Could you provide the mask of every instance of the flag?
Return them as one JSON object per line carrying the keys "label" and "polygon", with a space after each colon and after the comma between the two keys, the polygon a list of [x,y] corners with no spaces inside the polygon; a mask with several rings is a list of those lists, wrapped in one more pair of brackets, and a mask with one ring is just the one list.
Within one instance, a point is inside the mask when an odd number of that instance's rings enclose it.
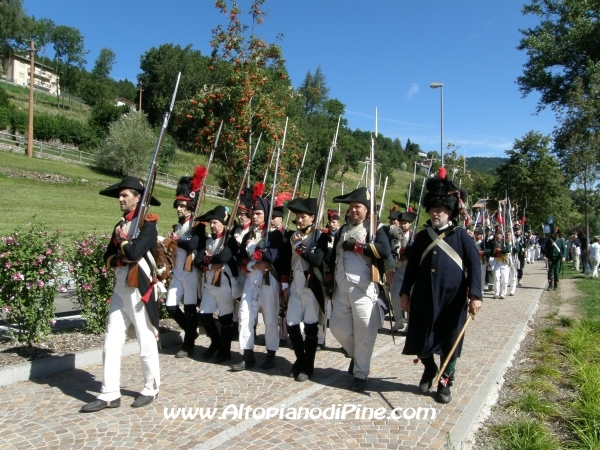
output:
{"label": "flag", "polygon": [[547,220],[546,223],[551,226],[554,222],[554,218],[553,215],[550,215]]}
{"label": "flag", "polygon": [[520,221],[522,227],[524,228],[526,220],[526,216],[524,214]]}
{"label": "flag", "polygon": [[497,214],[497,221],[500,225],[504,225],[504,218],[502,212],[502,207],[500,203],[499,203],[498,207],[499,206]]}

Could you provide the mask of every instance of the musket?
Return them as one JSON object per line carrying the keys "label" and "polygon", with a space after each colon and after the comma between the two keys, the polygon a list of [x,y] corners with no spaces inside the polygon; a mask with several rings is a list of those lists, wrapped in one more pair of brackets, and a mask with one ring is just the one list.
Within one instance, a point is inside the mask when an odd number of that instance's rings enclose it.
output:
{"label": "musket", "polygon": [[[341,195],[345,194],[344,193],[344,181],[342,181],[341,186]],[[342,203],[338,204],[338,215],[342,214],[341,213],[341,204]]]}
{"label": "musket", "polygon": [[269,164],[265,172],[263,179],[263,185],[265,184],[267,179],[268,173],[273,162],[273,159],[275,155],[275,150],[272,154]]}
{"label": "musket", "polygon": [[410,206],[410,200],[411,194],[412,182],[409,182],[408,192],[407,199],[406,207],[407,211]]}
{"label": "musket", "polygon": [[367,169],[367,165],[365,162],[365,165],[363,169],[363,172],[359,181],[357,184],[356,189],[358,189],[362,181],[364,176]]}
{"label": "musket", "polygon": [[[249,177],[251,164],[251,161],[249,161],[241,181],[237,196],[230,215],[223,238],[219,243],[216,250],[215,249],[214,254],[218,254],[223,248],[225,244],[228,240],[232,231],[239,206],[243,189],[246,182]],[[214,286],[220,287],[221,273],[223,269],[217,269],[214,274],[213,279],[211,284]],[[255,155],[261,140],[262,132],[259,136],[253,155]]]}
{"label": "musket", "polygon": [[[378,134],[377,113],[377,108],[376,110],[376,124],[375,137],[371,136],[370,163],[371,161],[370,182],[370,215],[371,215],[369,223],[370,231],[370,237],[371,243],[375,243],[375,237],[377,230],[376,198],[375,193],[375,141]],[[380,281],[379,272],[377,266],[373,260],[371,267],[371,281],[378,284]]]}
{"label": "musket", "polygon": [[433,161],[432,161],[428,168],[428,170],[426,176],[424,177],[422,185],[418,203],[416,217],[413,229],[413,233],[411,239],[411,243],[413,243],[415,238],[417,228],[420,216],[421,204],[423,194],[426,181],[429,176],[429,175]]}
{"label": "musket", "polygon": [[309,199],[312,195],[313,187],[315,180],[316,175],[316,171],[313,172],[313,177],[311,183],[309,191],[309,196],[308,194]]}
{"label": "musket", "polygon": [[[337,148],[337,141],[340,123],[341,119],[341,114],[338,118],[338,122],[335,134],[331,145],[329,151],[324,173],[323,181],[321,185],[319,194],[318,199],[319,204],[317,214],[315,218],[315,228],[317,228],[317,225],[322,223],[326,206],[325,199],[325,188],[328,176],[329,168],[332,160],[333,154],[334,149]],[[315,238],[318,239],[319,235]]]}
{"label": "musket", "polygon": [[[149,208],[155,183],[157,168],[157,163],[159,152],[162,146],[163,141],[175,101],[181,76],[181,72],[179,72],[177,78],[169,109],[164,113],[163,122],[150,166],[148,175],[144,186],[145,188],[141,198],[139,209],[130,229],[128,239],[130,240],[137,237],[142,227]],[[127,277],[127,285],[130,287],[138,287],[138,273],[139,267],[137,262],[131,265]]]}
{"label": "musket", "polygon": [[[303,168],[308,149],[308,143],[307,143],[300,167],[298,171],[296,179],[292,193],[292,199],[294,199],[296,194],[301,175]],[[284,230],[288,229],[291,212],[288,210],[285,223],[284,226]]]}
{"label": "musket", "polygon": [[384,184],[384,187],[382,196],[378,213],[378,218],[380,221],[381,217],[381,213],[384,208],[384,201],[387,188],[388,180],[388,176],[386,176]]}
{"label": "musket", "polygon": [[209,156],[208,162],[206,166],[206,175],[203,179],[198,191],[198,197],[194,213],[194,221],[197,218],[200,210],[201,196],[205,188],[206,182],[208,175],[214,156],[218,143],[220,136],[223,124],[223,120],[222,120],[214,143],[213,148]]}
{"label": "musket", "polygon": [[[269,211],[267,220],[265,226],[266,235],[264,241],[264,249],[267,249],[269,245],[269,236],[272,218],[275,199],[275,192],[277,181],[277,177],[279,166],[279,162],[281,150],[284,146],[287,132],[288,119],[286,116],[286,121],[285,125],[283,138],[282,143],[282,147],[277,148],[275,165],[273,178],[273,182],[271,192],[271,198]],[[269,271],[265,271],[263,283],[266,285],[270,285]]]}

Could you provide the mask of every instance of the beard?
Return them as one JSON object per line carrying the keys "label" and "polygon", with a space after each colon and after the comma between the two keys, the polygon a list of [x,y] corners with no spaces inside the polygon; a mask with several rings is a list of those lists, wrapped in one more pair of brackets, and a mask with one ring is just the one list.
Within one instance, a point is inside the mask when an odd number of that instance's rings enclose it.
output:
{"label": "beard", "polygon": [[431,222],[434,228],[440,228],[444,226],[448,223],[448,220],[444,221],[443,221],[439,218],[433,218],[432,217]]}

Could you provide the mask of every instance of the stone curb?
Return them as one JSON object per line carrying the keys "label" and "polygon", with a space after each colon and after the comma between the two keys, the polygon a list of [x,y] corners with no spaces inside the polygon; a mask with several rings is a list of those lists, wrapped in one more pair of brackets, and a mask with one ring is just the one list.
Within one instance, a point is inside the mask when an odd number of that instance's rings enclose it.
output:
{"label": "stone curb", "polygon": [[[102,364],[103,358],[103,347],[97,347],[78,352],[67,354],[60,356],[55,356],[0,368],[0,386],[6,386],[15,383],[33,379],[46,377],[56,373],[68,371],[74,369],[80,369],[89,366]],[[167,333],[161,334],[160,338],[162,347],[166,347],[178,344],[183,341],[183,332],[172,331]],[[125,342],[122,353],[122,357],[133,355],[139,353],[139,345],[136,339]]]}

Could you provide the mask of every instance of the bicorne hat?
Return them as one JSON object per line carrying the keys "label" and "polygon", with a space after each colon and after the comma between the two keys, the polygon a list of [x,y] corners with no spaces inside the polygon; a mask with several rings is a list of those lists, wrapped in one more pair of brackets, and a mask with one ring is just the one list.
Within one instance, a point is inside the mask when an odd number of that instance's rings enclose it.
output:
{"label": "bicorne hat", "polygon": [[447,179],[445,167],[441,167],[438,172],[437,176],[427,179],[425,185],[427,192],[423,199],[423,205],[428,213],[432,207],[446,207],[451,211],[450,218],[457,219],[461,213],[464,213],[465,207],[464,203],[467,199],[467,192],[463,189],[456,186],[451,180]]}
{"label": "bicorne hat", "polygon": [[295,198],[287,203],[286,206],[290,211],[296,214],[303,213],[316,216],[318,207],[316,198]]}
{"label": "bicorne hat", "polygon": [[348,204],[354,202],[364,204],[369,210],[370,206],[371,194],[367,187],[361,187],[347,194],[334,197],[332,202],[339,203],[344,203]]}
{"label": "bicorne hat", "polygon": [[207,224],[209,222],[212,220],[217,220],[226,225],[229,218],[229,214],[227,213],[227,209],[223,206],[220,205],[209,211],[204,214],[196,219]]}
{"label": "bicorne hat", "polygon": [[413,222],[416,218],[416,213],[412,212],[401,212],[400,214],[399,212],[397,219],[398,221]]}
{"label": "bicorne hat", "polygon": [[[99,194],[105,196],[113,198],[119,198],[119,193],[124,189],[132,189],[136,191],[141,194],[143,194],[145,190],[143,183],[140,179],[132,176],[125,176],[118,184],[114,184],[99,192]],[[155,206],[160,206],[162,203],[153,196],[151,196],[150,205]]]}
{"label": "bicorne hat", "polygon": [[181,202],[185,202],[189,210],[193,211],[196,207],[201,187],[207,175],[207,169],[203,166],[196,166],[193,177],[185,176],[180,179],[176,189],[175,200],[173,204],[174,209]]}
{"label": "bicorne hat", "polygon": [[272,216],[273,218],[278,217],[283,217],[284,210],[286,206],[283,206],[285,202],[292,199],[291,193],[287,192],[283,192],[275,197]]}

